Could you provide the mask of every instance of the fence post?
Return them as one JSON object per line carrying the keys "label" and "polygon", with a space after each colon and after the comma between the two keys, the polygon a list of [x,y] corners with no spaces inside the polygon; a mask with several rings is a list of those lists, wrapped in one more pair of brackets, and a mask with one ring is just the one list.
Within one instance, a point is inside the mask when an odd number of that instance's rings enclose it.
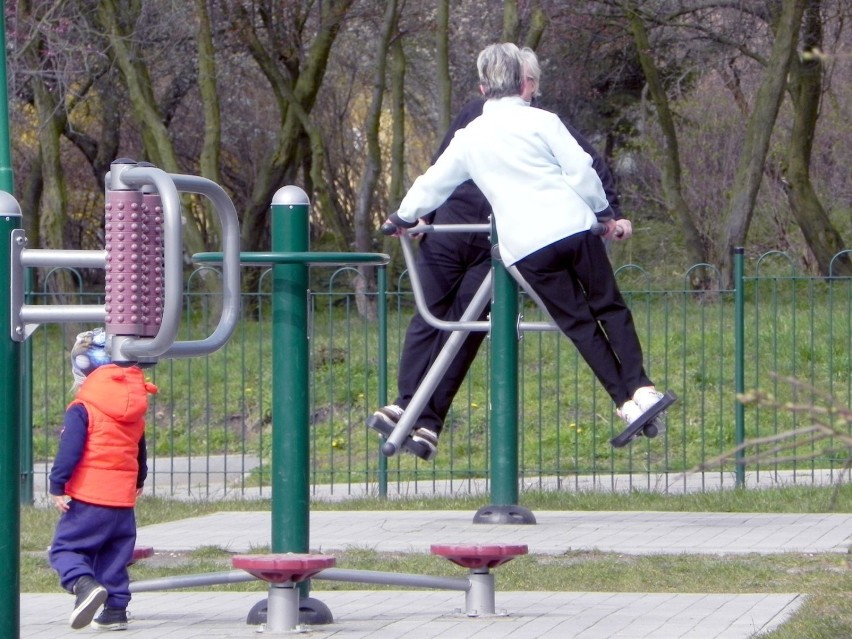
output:
{"label": "fence post", "polygon": [[737,398],[745,392],[744,374],[745,360],[744,294],[744,249],[737,246],[734,250],[735,321],[735,392],[737,396],[735,400],[735,444],[737,448],[735,459],[735,484],[737,488],[745,488],[745,470],[744,461],[745,451],[740,448],[745,440],[744,411],[744,404]]}
{"label": "fence post", "polygon": [[[378,268],[377,279],[377,287],[378,327],[379,331],[378,338],[378,406],[385,406],[387,402],[387,347],[388,327],[387,304],[387,269],[383,266]],[[387,457],[383,454],[378,454],[378,489],[380,498],[387,498],[388,484]]]}
{"label": "fence post", "polygon": [[[0,560],[0,636],[11,639],[19,637],[20,611],[20,512],[19,508],[20,454],[21,343],[12,338],[12,306],[10,293],[0,294],[0,314],[2,318],[3,334],[2,362],[0,366],[0,432],[0,546],[3,550]],[[0,280],[11,282],[12,231],[21,228],[21,211],[15,197],[0,190],[0,240],[2,244],[0,264]]]}
{"label": "fence post", "polygon": [[[309,410],[308,291],[308,265],[303,263],[273,265],[272,316],[273,320],[272,337],[272,447],[271,466],[272,506],[271,551],[277,553],[285,552],[304,553],[309,549]],[[297,186],[286,186],[275,192],[271,208],[272,252],[306,252],[309,248],[309,201],[305,192]]]}

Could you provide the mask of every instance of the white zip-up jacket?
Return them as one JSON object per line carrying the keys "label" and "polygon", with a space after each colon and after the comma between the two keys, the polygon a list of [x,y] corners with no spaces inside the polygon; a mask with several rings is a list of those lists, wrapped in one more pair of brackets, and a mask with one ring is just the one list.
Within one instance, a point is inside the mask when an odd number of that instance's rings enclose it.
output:
{"label": "white zip-up jacket", "polygon": [[441,205],[458,185],[471,178],[492,205],[499,239],[501,256],[505,264],[510,265],[538,250],[568,236],[588,230],[597,219],[595,213],[605,210],[608,204],[600,179],[592,167],[592,158],[580,146],[555,114],[531,107],[519,96],[487,100],[480,116],[458,132],[434,165],[416,180],[400,204],[397,215],[405,221],[413,222]]}

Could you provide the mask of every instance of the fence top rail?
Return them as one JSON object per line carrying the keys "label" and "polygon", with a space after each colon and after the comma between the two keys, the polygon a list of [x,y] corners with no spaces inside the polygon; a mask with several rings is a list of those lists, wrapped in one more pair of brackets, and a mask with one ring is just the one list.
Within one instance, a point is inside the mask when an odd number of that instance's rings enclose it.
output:
{"label": "fence top rail", "polygon": [[[284,264],[310,264],[336,266],[351,264],[385,265],[389,263],[390,255],[379,253],[317,252],[306,251],[308,252],[240,252],[240,266],[249,266],[266,267]],[[222,252],[206,252],[193,254],[193,262],[206,263],[219,263],[222,259]]]}

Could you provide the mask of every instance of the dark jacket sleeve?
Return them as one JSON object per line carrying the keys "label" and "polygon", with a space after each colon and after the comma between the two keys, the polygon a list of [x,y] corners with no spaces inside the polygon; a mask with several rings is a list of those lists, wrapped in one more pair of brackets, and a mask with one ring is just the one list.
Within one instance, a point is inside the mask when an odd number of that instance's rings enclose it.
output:
{"label": "dark jacket sleeve", "polygon": [[59,447],[49,477],[49,494],[54,495],[65,495],[65,484],[69,481],[74,470],[82,457],[88,434],[88,414],[85,408],[80,404],[76,404],[67,409],[64,418],[63,428],[60,436]]}
{"label": "dark jacket sleeve", "polygon": [[139,441],[137,458],[138,464],[138,472],[136,485],[137,489],[142,488],[147,477],[148,470],[147,465],[147,448],[144,433]]}
{"label": "dark jacket sleeve", "polygon": [[611,217],[614,219],[618,219],[622,217],[620,207],[615,178],[604,159],[590,143],[586,140],[582,134],[569,124],[563,120],[563,122],[570,133],[584,150],[592,157],[594,170],[596,171],[601,181],[610,207],[598,213],[599,217]]}
{"label": "dark jacket sleeve", "polygon": [[[432,164],[434,164],[450,143],[458,130],[465,127],[482,113],[485,102],[484,98],[475,98],[464,105],[451,123],[438,149],[432,158]],[[472,180],[468,180],[457,188],[448,199],[457,198],[467,198],[472,195],[476,199],[480,199],[485,202],[484,196],[474,184]],[[421,217],[428,223],[434,222],[436,210]]]}

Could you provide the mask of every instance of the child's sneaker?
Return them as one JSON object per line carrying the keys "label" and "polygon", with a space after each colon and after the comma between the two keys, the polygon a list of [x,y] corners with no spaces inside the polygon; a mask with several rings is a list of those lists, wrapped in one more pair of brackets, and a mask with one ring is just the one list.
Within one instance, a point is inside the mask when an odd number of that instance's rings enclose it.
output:
{"label": "child's sneaker", "polygon": [[96,612],[106,600],[108,595],[107,590],[90,576],[82,576],[73,584],[73,592],[76,596],[75,606],[68,621],[73,629],[80,629],[90,624]]}
{"label": "child's sneaker", "polygon": [[104,631],[119,631],[127,629],[128,622],[128,618],[126,609],[120,608],[112,608],[108,606],[103,609],[100,615],[91,622],[91,627],[97,630]]}
{"label": "child's sneaker", "polygon": [[411,436],[413,441],[420,443],[425,450],[425,454],[416,455],[425,461],[431,461],[436,455],[438,440],[438,436],[435,432],[424,427],[414,429]]}

